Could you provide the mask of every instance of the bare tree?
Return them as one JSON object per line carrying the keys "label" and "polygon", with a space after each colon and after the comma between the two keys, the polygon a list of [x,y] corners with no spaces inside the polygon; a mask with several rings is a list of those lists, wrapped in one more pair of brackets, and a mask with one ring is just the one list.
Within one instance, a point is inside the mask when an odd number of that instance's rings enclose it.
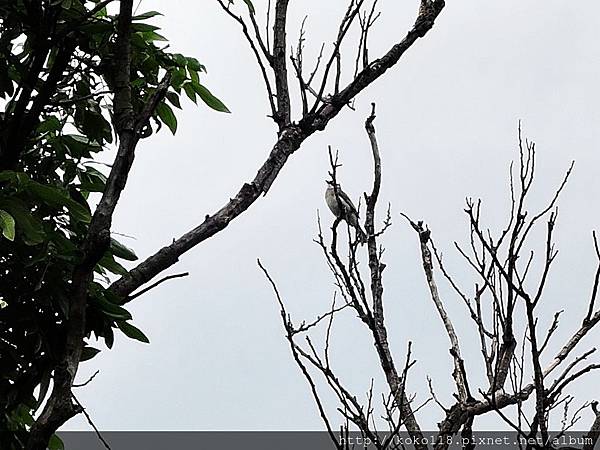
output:
{"label": "bare tree", "polygon": [[[335,300],[330,309],[312,322],[295,325],[273,280],[259,260],[259,265],[275,290],[286,334],[294,359],[308,382],[322,418],[337,449],[350,448],[343,438],[352,430],[357,431],[377,448],[395,448],[394,438],[405,426],[416,449],[429,448],[414,413],[432,401],[442,409],[443,415],[434,444],[436,449],[446,449],[459,432],[464,448],[474,448],[473,427],[477,417],[493,413],[530,448],[552,448],[554,442],[577,424],[584,409],[591,408],[597,417],[587,433],[584,449],[592,449],[598,439],[599,416],[596,402],[585,402],[575,409],[573,396],[566,392],[569,385],[582,376],[600,368],[600,363],[583,363],[597,350],[593,347],[576,357],[575,348],[600,320],[596,299],[600,277],[600,252],[595,232],[593,236],[594,249],[599,261],[586,314],[581,323],[557,354],[550,358],[546,355],[548,344],[559,326],[561,311],[554,314],[550,327],[540,331],[540,307],[557,253],[553,241],[553,233],[558,215],[557,203],[572,171],[572,162],[560,185],[540,212],[530,213],[528,199],[535,175],[535,143],[522,139],[519,123],[519,156],[516,170],[510,169],[510,190],[511,206],[507,225],[497,236],[481,223],[481,202],[467,199],[465,212],[470,224],[468,249],[455,242],[455,247],[475,276],[472,296],[468,295],[445,265],[427,226],[402,214],[418,235],[421,260],[429,292],[450,345],[449,354],[454,368],[450,377],[454,386],[454,405],[444,407],[434,392],[431,379],[427,380],[431,396],[419,405],[406,388],[407,377],[413,364],[410,341],[403,370],[398,370],[394,354],[388,343],[388,325],[384,319],[383,247],[379,242],[391,223],[390,209],[379,229],[375,216],[380,188],[382,165],[374,128],[375,106],[365,125],[373,155],[374,182],[371,193],[364,195],[366,207],[364,224],[368,237],[366,255],[348,229],[348,241],[339,240],[340,218],[332,222],[330,243],[325,240],[319,218],[317,243],[321,248],[341,300],[341,306]],[[344,310],[352,310],[369,331],[387,384],[387,391],[382,393],[383,421],[388,428],[382,438],[374,412],[372,383],[365,401],[346,388],[330,363],[330,340],[333,320]],[[470,385],[468,369],[477,364],[465,364],[465,358],[472,362],[474,355],[464,355],[455,322],[446,311],[446,300],[442,298],[436,277],[441,275],[465,306],[466,318],[479,336],[481,356],[488,385],[479,387]],[[545,222],[544,252],[539,261],[541,275],[534,279],[535,252],[529,238],[535,228]],[[337,410],[340,415],[332,416],[322,397],[323,388],[331,389],[338,401]],[[552,413],[558,414],[562,430],[553,436],[547,427]],[[310,334],[321,325],[326,327],[324,343],[318,346]],[[331,177],[334,184],[339,166],[337,156],[331,151]],[[368,275],[363,275],[359,261],[367,259]],[[339,435],[333,432],[335,419],[343,423]]]}

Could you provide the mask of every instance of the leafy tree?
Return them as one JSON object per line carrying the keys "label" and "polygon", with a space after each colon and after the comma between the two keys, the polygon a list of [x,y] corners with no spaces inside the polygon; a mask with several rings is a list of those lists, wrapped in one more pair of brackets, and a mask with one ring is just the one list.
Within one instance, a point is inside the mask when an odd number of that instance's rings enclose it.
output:
{"label": "leafy tree", "polygon": [[[195,58],[165,51],[165,39],[150,21],[158,12],[152,11],[133,16],[129,23],[119,23],[119,16],[107,13],[108,1],[85,2],[74,0],[39,1],[1,1],[0,70],[0,96],[4,99],[0,124],[0,228],[2,236],[0,243],[0,408],[1,448],[22,448],[27,440],[27,431],[33,422],[32,414],[46,398],[54,369],[64,353],[73,292],[73,274],[86,256],[84,248],[92,219],[93,194],[105,192],[108,179],[97,164],[98,155],[116,144],[132,126],[121,121],[135,119],[133,141],[146,138],[165,125],[175,134],[178,122],[172,108],[179,108],[182,90],[194,103],[199,98],[218,111],[228,110],[199,80],[204,68]],[[121,332],[133,339],[147,342],[146,336],[131,323],[132,316],[107,289],[110,274],[124,275],[126,271],[119,261],[136,259],[134,252],[111,237],[96,247],[94,258],[90,260],[95,277],[86,284],[87,305],[84,335],[98,337],[112,348],[115,332]],[[130,57],[123,52],[124,38],[118,27],[130,26]],[[89,345],[81,349],[81,361],[91,358],[99,351]],[[122,92],[124,87],[129,92],[113,98],[112,92]],[[127,72],[118,69],[124,64],[130,66]]]}

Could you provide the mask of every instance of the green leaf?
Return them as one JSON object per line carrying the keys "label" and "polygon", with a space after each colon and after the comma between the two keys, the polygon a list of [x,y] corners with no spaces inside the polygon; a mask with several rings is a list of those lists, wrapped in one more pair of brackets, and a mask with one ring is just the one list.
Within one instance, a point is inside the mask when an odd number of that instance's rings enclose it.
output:
{"label": "green leaf", "polygon": [[34,422],[33,418],[31,414],[30,408],[23,403],[21,403],[15,410],[12,414],[14,421],[14,419],[25,424],[30,425]]}
{"label": "green leaf", "polygon": [[106,6],[102,8],[97,12],[95,13],[94,17],[98,17],[98,18],[102,17],[106,17],[108,14]]}
{"label": "green leaf", "polygon": [[61,128],[61,124],[57,117],[53,117],[55,116],[50,116],[45,120],[38,125],[37,130],[38,133],[44,133],[48,132],[57,131]]}
{"label": "green leaf", "polygon": [[230,113],[230,110],[204,86],[198,83],[192,83],[193,87],[195,91],[206,104],[211,108],[217,111],[222,112]]}
{"label": "green leaf", "polygon": [[196,97],[196,93],[191,83],[186,83],[182,86],[187,96],[195,103],[197,103]]}
{"label": "green leaf", "polygon": [[155,11],[150,11],[134,16],[131,20],[138,21],[139,21],[151,18],[156,16],[160,16],[164,15],[159,12]]}
{"label": "green leaf", "polygon": [[29,178],[25,173],[12,171],[6,170],[8,171],[0,171],[0,182],[7,182],[13,185],[20,186],[29,183]]}
{"label": "green leaf", "polygon": [[98,264],[114,274],[122,276],[127,274],[129,272],[125,268],[114,259],[112,255],[106,254],[99,260]]}
{"label": "green leaf", "polygon": [[187,63],[187,61],[186,57],[179,53],[177,53],[172,55],[171,55],[176,65],[180,67],[185,67]]}
{"label": "green leaf", "polygon": [[186,79],[185,69],[177,69],[172,71],[171,83],[171,86],[179,92],[179,90]]}
{"label": "green leaf", "polygon": [[147,42],[158,41],[167,41],[167,39],[163,36],[153,31],[147,31],[142,33],[141,34],[142,38]]}
{"label": "green leaf", "polygon": [[16,172],[7,170],[3,171],[0,171],[0,182],[6,182],[8,181],[13,182],[16,178]]}
{"label": "green leaf", "polygon": [[157,111],[158,115],[162,121],[164,123],[168,126],[172,133],[175,134],[177,127],[177,120],[173,112],[172,108],[164,102],[159,103],[157,107]]}
{"label": "green leaf", "polygon": [[187,67],[193,71],[198,72],[206,72],[206,67],[199,63],[199,62],[196,58],[190,57],[186,57],[187,65]]}
{"label": "green leaf", "polygon": [[85,172],[79,172],[79,178],[81,182],[80,188],[82,191],[93,192],[103,192],[104,190],[107,179],[106,176],[93,167],[87,167]]}
{"label": "green leaf", "polygon": [[35,218],[17,201],[12,199],[3,199],[0,203],[3,209],[8,211],[15,220],[17,228],[23,235],[25,244],[30,245],[36,245],[44,242],[45,238],[46,237],[41,223]]}
{"label": "green leaf", "polygon": [[85,108],[81,116],[81,123],[76,123],[81,132],[94,141],[101,142],[105,140],[110,143],[112,140],[111,124],[104,118],[102,114]]}
{"label": "green leaf", "polygon": [[93,34],[97,34],[101,35],[105,33],[112,32],[114,28],[114,26],[112,22],[104,20],[95,20],[97,21],[87,23],[79,27],[80,30]]}
{"label": "green leaf", "polygon": [[111,238],[110,248],[114,256],[123,259],[130,261],[134,261],[138,259],[138,258],[134,251],[126,246],[122,244],[115,239]]}
{"label": "green leaf", "polygon": [[80,361],[86,361],[91,359],[100,352],[100,350],[93,347],[87,346],[85,346],[82,351]]}
{"label": "green leaf", "polygon": [[53,231],[48,233],[48,239],[50,242],[48,248],[48,252],[52,254],[53,257],[64,261],[75,262],[81,257],[81,253],[76,244],[69,239],[61,231]]}
{"label": "green leaf", "polygon": [[64,444],[62,440],[55,433],[50,439],[48,443],[48,449],[51,450],[64,450]]}
{"label": "green leaf", "polygon": [[89,210],[81,204],[73,200],[65,193],[58,188],[31,181],[28,186],[28,190],[42,200],[51,205],[56,206],[63,206],[67,208],[72,215],[74,219],[88,224],[91,220],[91,215]]}
{"label": "green leaf", "polygon": [[96,153],[102,150],[102,146],[96,142],[92,141],[85,136],[77,135],[66,135],[62,137],[62,140],[68,149],[71,154],[74,158],[91,157],[91,153]]}
{"label": "green leaf", "polygon": [[15,235],[15,221],[13,217],[7,212],[1,209],[0,210],[0,228],[4,237],[10,241],[14,241]]}
{"label": "green leaf", "polygon": [[174,92],[170,91],[166,93],[166,97],[169,101],[172,104],[179,109],[181,109],[181,103],[180,105],[179,95]]}
{"label": "green leaf", "polygon": [[193,84],[199,84],[199,75],[197,71],[195,71],[188,67],[188,72],[190,76],[190,78]]}
{"label": "green leaf", "polygon": [[146,32],[159,30],[160,28],[156,26],[150,24],[142,23],[133,23],[131,27],[134,32]]}
{"label": "green leaf", "polygon": [[113,347],[114,341],[114,333],[111,327],[107,325],[107,329],[104,334],[105,345],[110,349]]}
{"label": "green leaf", "polygon": [[117,325],[120,330],[128,337],[132,339],[137,340],[144,343],[148,343],[150,342],[147,336],[140,330],[136,327],[129,323],[125,321],[116,321]]}
{"label": "green leaf", "polygon": [[118,305],[114,304],[103,298],[98,296],[92,297],[92,303],[101,311],[106,315],[112,318],[119,320],[131,320],[132,318],[131,314],[125,309]]}

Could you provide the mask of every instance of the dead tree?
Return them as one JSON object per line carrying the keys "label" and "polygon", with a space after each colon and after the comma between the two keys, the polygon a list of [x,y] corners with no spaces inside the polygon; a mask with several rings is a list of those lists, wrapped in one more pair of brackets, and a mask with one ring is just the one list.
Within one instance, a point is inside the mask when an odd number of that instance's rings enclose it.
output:
{"label": "dead tree", "polygon": [[[433,448],[446,449],[458,433],[465,448],[474,448],[473,430],[478,416],[494,414],[530,448],[554,448],[554,443],[579,421],[581,412],[589,406],[597,416],[586,435],[586,449],[592,449],[598,439],[600,420],[596,402],[585,402],[574,409],[574,398],[565,391],[567,387],[582,376],[600,368],[600,364],[583,364],[596,351],[595,347],[575,357],[575,348],[600,320],[596,299],[600,277],[600,252],[595,232],[592,239],[599,263],[594,280],[586,316],[557,354],[551,357],[546,354],[548,345],[559,325],[561,312],[556,312],[548,330],[540,330],[540,306],[557,252],[553,242],[553,233],[558,214],[556,206],[573,168],[572,164],[546,206],[536,213],[529,212],[528,195],[534,182],[535,166],[535,143],[522,139],[519,125],[519,155],[516,177],[511,164],[510,177],[511,207],[507,226],[496,236],[481,224],[481,201],[467,200],[465,212],[470,223],[469,248],[454,244],[475,276],[472,295],[468,295],[455,279],[433,242],[431,232],[421,221],[415,222],[402,213],[419,237],[420,255],[429,293],[441,320],[442,329],[449,339],[449,354],[454,368],[449,378],[454,386],[454,405],[445,408],[436,396],[429,378],[430,398],[418,406],[406,389],[407,376],[413,364],[410,341],[403,371],[399,369],[387,339],[388,329],[384,318],[383,249],[379,241],[392,222],[390,210],[379,229],[375,215],[381,180],[381,159],[373,125],[375,108],[365,123],[373,155],[374,182],[371,193],[364,195],[366,207],[364,224],[368,237],[366,255],[349,231],[347,243],[339,240],[340,218],[333,221],[330,244],[324,238],[320,221],[317,241],[332,274],[341,306],[335,300],[329,310],[312,322],[295,325],[287,312],[283,299],[265,268],[258,263],[275,290],[287,338],[294,358],[308,382],[322,418],[337,449],[348,448],[341,438],[354,429],[370,441],[375,448],[394,448],[394,437],[405,427],[416,449],[429,448],[414,413],[432,401],[442,408],[443,414]],[[333,318],[345,309],[352,310],[371,334],[388,390],[382,393],[387,429],[384,440],[378,430],[374,414],[372,385],[364,403],[346,388],[330,364],[330,338]],[[467,320],[478,334],[488,386],[472,386],[469,381],[469,368],[476,355],[464,355],[454,321],[449,315],[437,285],[440,275],[464,304]],[[536,226],[545,223],[546,235],[539,279],[532,279],[535,256],[528,238]],[[325,386],[332,390],[339,402],[337,408],[343,424],[338,434],[320,392]],[[562,429],[554,436],[548,429],[549,416],[555,413],[561,418]],[[322,324],[326,327],[325,342],[319,347],[309,334]],[[330,149],[332,182],[336,180],[337,158]],[[359,262],[366,259],[368,263],[368,278],[360,271]],[[325,383],[318,382],[319,374]]]}

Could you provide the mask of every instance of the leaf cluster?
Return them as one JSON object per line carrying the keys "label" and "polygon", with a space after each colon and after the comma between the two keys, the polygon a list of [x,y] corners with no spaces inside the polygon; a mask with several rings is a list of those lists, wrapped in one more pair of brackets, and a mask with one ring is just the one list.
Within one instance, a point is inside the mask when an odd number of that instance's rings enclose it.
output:
{"label": "leaf cluster", "polygon": [[[34,413],[43,402],[52,378],[52,368],[64,350],[64,338],[69,319],[69,304],[73,271],[82,258],[81,245],[84,241],[98,196],[105,189],[107,169],[102,162],[104,152],[111,149],[116,140],[116,126],[113,122],[113,103],[117,17],[109,13],[110,2],[74,0],[0,0],[0,431],[0,448],[21,448]],[[143,139],[160,130],[163,123],[175,134],[177,121],[173,107],[181,108],[180,97],[183,91],[195,104],[198,98],[214,110],[228,112],[228,108],[202,84],[200,78],[205,69],[197,59],[168,51],[167,40],[150,21],[161,13],[150,11],[133,17],[131,40],[131,88],[134,113],[142,111],[164,77],[170,76],[170,89],[154,110],[142,133]],[[133,251],[113,237],[110,246],[94,269],[95,276],[88,290],[87,340],[100,339],[111,349],[117,331],[132,339],[148,343],[148,337],[131,323],[132,316],[107,289],[111,276],[126,274],[125,262],[138,259]],[[87,344],[81,360],[92,358],[99,350]],[[60,449],[60,441],[52,439],[51,446]]]}

